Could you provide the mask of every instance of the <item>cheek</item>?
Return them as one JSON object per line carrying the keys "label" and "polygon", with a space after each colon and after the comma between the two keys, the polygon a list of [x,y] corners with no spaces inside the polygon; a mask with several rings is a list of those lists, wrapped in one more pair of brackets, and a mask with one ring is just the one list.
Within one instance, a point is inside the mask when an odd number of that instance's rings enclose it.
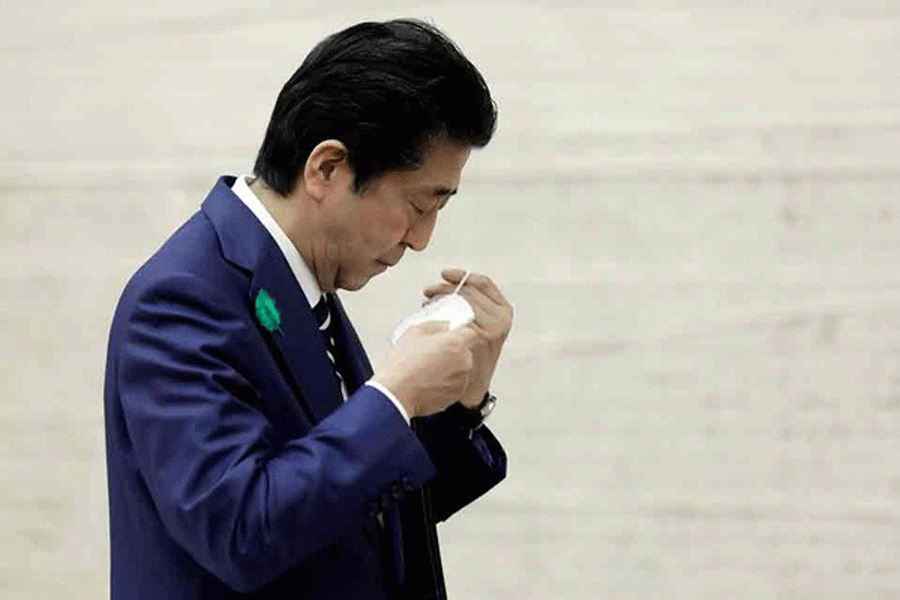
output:
{"label": "cheek", "polygon": [[405,234],[409,227],[409,218],[406,211],[398,211],[399,214],[396,215],[391,224],[392,237],[398,242],[405,236]]}
{"label": "cheek", "polygon": [[378,220],[365,224],[369,228],[370,236],[373,245],[377,245],[383,248],[389,248],[398,244],[403,238],[408,228],[408,218],[401,209],[392,211],[385,211]]}
{"label": "cheek", "polygon": [[352,233],[353,245],[358,247],[353,253],[359,252],[359,258],[364,261],[372,257],[379,257],[396,247],[405,236],[409,225],[410,216],[407,211],[405,202],[399,194],[391,193],[380,193],[364,199],[357,207],[357,212],[354,221],[357,229]]}

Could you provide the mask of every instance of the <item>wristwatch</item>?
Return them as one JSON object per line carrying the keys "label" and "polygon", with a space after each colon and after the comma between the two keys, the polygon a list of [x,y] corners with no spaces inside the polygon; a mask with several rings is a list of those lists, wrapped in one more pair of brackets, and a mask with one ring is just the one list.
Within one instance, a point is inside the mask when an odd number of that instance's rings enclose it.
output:
{"label": "wristwatch", "polygon": [[446,412],[456,415],[456,417],[467,430],[473,432],[482,426],[484,422],[493,410],[497,402],[497,398],[489,392],[486,392],[482,400],[477,407],[469,408],[458,402],[450,406]]}

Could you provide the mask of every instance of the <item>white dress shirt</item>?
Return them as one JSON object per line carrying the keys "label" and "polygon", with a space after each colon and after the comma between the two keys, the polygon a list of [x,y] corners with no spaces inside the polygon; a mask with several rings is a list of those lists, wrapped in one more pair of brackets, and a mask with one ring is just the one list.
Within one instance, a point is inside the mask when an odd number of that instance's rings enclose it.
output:
{"label": "white dress shirt", "polygon": [[[231,189],[255,216],[272,237],[284,256],[311,308],[317,304],[323,295],[320,286],[297,249],[247,183],[247,179],[251,175],[242,175],[237,177]],[[409,425],[410,419],[405,409],[393,393],[380,383],[371,379],[364,384],[376,389],[386,396],[394,405]],[[346,390],[341,390],[346,395]]]}

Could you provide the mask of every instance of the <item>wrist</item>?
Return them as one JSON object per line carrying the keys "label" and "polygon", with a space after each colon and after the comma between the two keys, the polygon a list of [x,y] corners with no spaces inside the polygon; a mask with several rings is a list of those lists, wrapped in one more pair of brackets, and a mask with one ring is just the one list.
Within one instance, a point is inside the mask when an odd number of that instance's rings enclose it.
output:
{"label": "wrist", "polygon": [[388,373],[382,374],[380,373],[373,376],[371,380],[376,382],[390,392],[393,397],[403,408],[407,417],[410,418],[421,416],[418,405],[414,402],[417,395],[410,385],[405,384],[403,378],[393,378]]}
{"label": "wrist", "polygon": [[481,401],[474,406],[467,406],[460,402],[450,406],[446,412],[454,416],[463,428],[473,432],[482,426],[484,422],[494,409],[497,401],[496,397],[489,392],[485,392],[482,397]]}
{"label": "wrist", "polygon": [[391,390],[374,378],[371,378],[364,384],[379,391],[383,395],[387,397],[404,419],[408,425],[411,424],[411,418],[407,409]]}
{"label": "wrist", "polygon": [[458,403],[467,409],[474,410],[478,410],[484,400],[487,390],[484,388],[480,388],[480,391],[471,393],[465,397],[458,400]]}

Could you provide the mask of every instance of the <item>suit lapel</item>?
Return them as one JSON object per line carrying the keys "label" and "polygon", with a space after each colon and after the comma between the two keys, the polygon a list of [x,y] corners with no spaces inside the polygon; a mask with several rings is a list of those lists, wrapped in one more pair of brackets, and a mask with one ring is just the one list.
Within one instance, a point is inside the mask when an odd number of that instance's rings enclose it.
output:
{"label": "suit lapel", "polygon": [[[260,222],[232,191],[234,177],[221,177],[204,202],[202,209],[216,229],[225,258],[249,274],[251,281],[248,293],[248,305],[255,316],[257,298],[264,290],[271,300],[277,319],[270,319],[263,323],[256,317],[261,331],[270,341],[274,352],[298,394],[301,407],[315,425],[342,404],[341,392],[332,372],[323,340],[308,302],[280,250]],[[340,301],[335,294],[330,294],[332,317],[335,321],[334,333],[343,364],[342,369],[348,393],[353,393],[372,376],[372,368],[360,341]],[[364,529],[377,553],[387,561],[386,568],[394,570],[390,563],[402,558],[402,544],[398,534],[390,542],[391,549],[386,552],[377,520],[373,519],[364,522]]]}
{"label": "suit lapel", "polygon": [[[248,304],[261,331],[271,342],[273,350],[300,396],[298,400],[314,423],[318,423],[342,403],[341,391],[334,378],[323,341],[308,301],[282,253],[262,224],[231,190],[235,178],[223,177],[217,183],[203,204],[203,210],[217,230],[224,257],[237,266],[249,272],[251,280],[248,292]],[[278,316],[277,327],[272,322],[262,322],[255,308],[258,296],[264,291],[270,298]]]}
{"label": "suit lapel", "polygon": [[255,303],[257,297],[264,289],[272,299],[280,314],[280,327],[274,331],[263,330],[265,335],[269,336],[275,348],[288,368],[315,423],[320,422],[342,403],[341,392],[332,373],[331,364],[327,357],[325,345],[306,298],[276,246],[277,256],[272,258],[271,264],[263,265],[254,272],[249,292],[251,304]]}

